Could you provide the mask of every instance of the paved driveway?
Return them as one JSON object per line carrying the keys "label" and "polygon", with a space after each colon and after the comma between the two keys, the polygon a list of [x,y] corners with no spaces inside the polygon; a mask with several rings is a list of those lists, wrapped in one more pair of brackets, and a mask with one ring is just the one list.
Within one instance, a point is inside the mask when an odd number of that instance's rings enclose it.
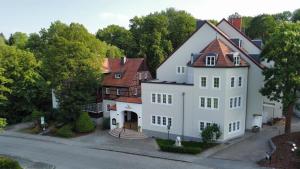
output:
{"label": "paved driveway", "polygon": [[[262,131],[245,140],[231,146],[212,155],[211,158],[224,159],[230,160],[249,161],[255,162],[260,160],[264,158],[266,152],[270,151],[270,146],[269,148],[268,140],[273,137],[280,134],[283,134],[284,130],[284,126],[280,125],[276,125],[278,126],[265,126],[262,130]],[[292,131],[300,131],[300,119],[295,117],[294,116],[292,123]]]}

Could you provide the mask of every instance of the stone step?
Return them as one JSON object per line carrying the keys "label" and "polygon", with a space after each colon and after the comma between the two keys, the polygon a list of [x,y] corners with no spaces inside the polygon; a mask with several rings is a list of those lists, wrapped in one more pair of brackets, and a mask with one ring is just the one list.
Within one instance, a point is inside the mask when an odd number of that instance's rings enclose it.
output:
{"label": "stone step", "polygon": [[[114,130],[110,130],[109,133],[111,135],[115,137],[119,137],[119,133],[120,134],[120,138],[125,139],[144,139],[148,137],[142,133],[138,132],[128,129],[126,129],[124,133],[123,129],[112,129]],[[120,133],[121,131],[121,135]]]}

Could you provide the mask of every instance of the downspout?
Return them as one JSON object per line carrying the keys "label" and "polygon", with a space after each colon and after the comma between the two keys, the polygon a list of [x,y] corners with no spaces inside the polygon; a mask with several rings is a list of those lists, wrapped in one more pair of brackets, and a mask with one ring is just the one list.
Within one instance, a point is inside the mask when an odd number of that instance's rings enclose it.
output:
{"label": "downspout", "polygon": [[182,140],[184,140],[184,128],[185,122],[184,124],[185,118],[185,112],[184,109],[185,111],[185,106],[184,101],[185,103],[185,99],[184,95],[185,97],[185,92],[182,92],[182,110],[183,114],[182,119]]}
{"label": "downspout", "polygon": [[[245,109],[246,107],[245,121],[245,129],[244,129],[246,132],[247,124],[248,108],[248,96],[249,84],[248,86],[249,82],[249,66],[247,69],[247,81],[246,85],[247,83],[246,97],[246,104]],[[252,123],[254,118],[255,117],[252,117]]]}

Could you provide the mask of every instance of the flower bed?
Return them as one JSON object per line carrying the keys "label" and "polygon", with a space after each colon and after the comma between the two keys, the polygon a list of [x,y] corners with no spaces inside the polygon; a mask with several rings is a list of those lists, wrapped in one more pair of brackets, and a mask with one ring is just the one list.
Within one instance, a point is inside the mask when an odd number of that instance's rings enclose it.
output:
{"label": "flower bed", "polygon": [[156,139],[156,141],[159,146],[161,151],[177,153],[190,154],[197,154],[207,149],[216,145],[216,143],[208,143],[189,141],[182,141],[182,146],[180,147],[175,146],[175,141],[172,140]]}
{"label": "flower bed", "polygon": [[297,152],[292,152],[291,150],[292,146],[288,143],[287,142],[289,141],[294,142],[300,149],[300,132],[295,132],[297,133],[292,133],[288,135],[280,135],[272,138],[272,140],[276,147],[276,150],[272,156],[271,161],[266,160],[262,160],[257,163],[261,165],[261,166],[275,168],[282,168],[295,169],[299,169],[300,167],[300,153],[296,151]]}

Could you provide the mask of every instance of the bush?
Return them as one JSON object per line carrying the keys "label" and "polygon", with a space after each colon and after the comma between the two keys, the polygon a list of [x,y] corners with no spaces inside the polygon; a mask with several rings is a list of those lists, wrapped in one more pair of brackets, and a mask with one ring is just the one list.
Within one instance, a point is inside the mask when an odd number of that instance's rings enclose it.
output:
{"label": "bush", "polygon": [[103,122],[102,127],[103,130],[110,129],[110,118],[103,118]]}
{"label": "bush", "polygon": [[17,161],[14,160],[6,157],[1,157],[0,155],[0,169],[22,169],[22,168]]}
{"label": "bush", "polygon": [[[216,124],[212,124],[214,125],[208,126],[203,130],[201,134],[203,142],[208,143],[214,142],[215,141],[220,137],[222,133],[221,134],[220,127]],[[214,137],[215,135],[215,139]]]}
{"label": "bush", "polygon": [[94,130],[95,128],[95,126],[93,122],[89,116],[87,112],[83,112],[83,114],[82,112],[76,122],[75,127],[77,132],[84,133],[90,132]]}
{"label": "bush", "polygon": [[57,130],[56,134],[57,136],[67,138],[74,137],[74,132],[72,130],[73,126],[72,128],[72,125],[68,124],[66,125],[65,125]]}
{"label": "bush", "polygon": [[159,146],[161,151],[178,153],[191,154],[197,154],[204,150],[213,146],[217,144],[199,142],[191,141],[182,141],[182,146],[180,147],[175,146],[175,142],[176,141],[172,140],[156,139],[156,141]]}

